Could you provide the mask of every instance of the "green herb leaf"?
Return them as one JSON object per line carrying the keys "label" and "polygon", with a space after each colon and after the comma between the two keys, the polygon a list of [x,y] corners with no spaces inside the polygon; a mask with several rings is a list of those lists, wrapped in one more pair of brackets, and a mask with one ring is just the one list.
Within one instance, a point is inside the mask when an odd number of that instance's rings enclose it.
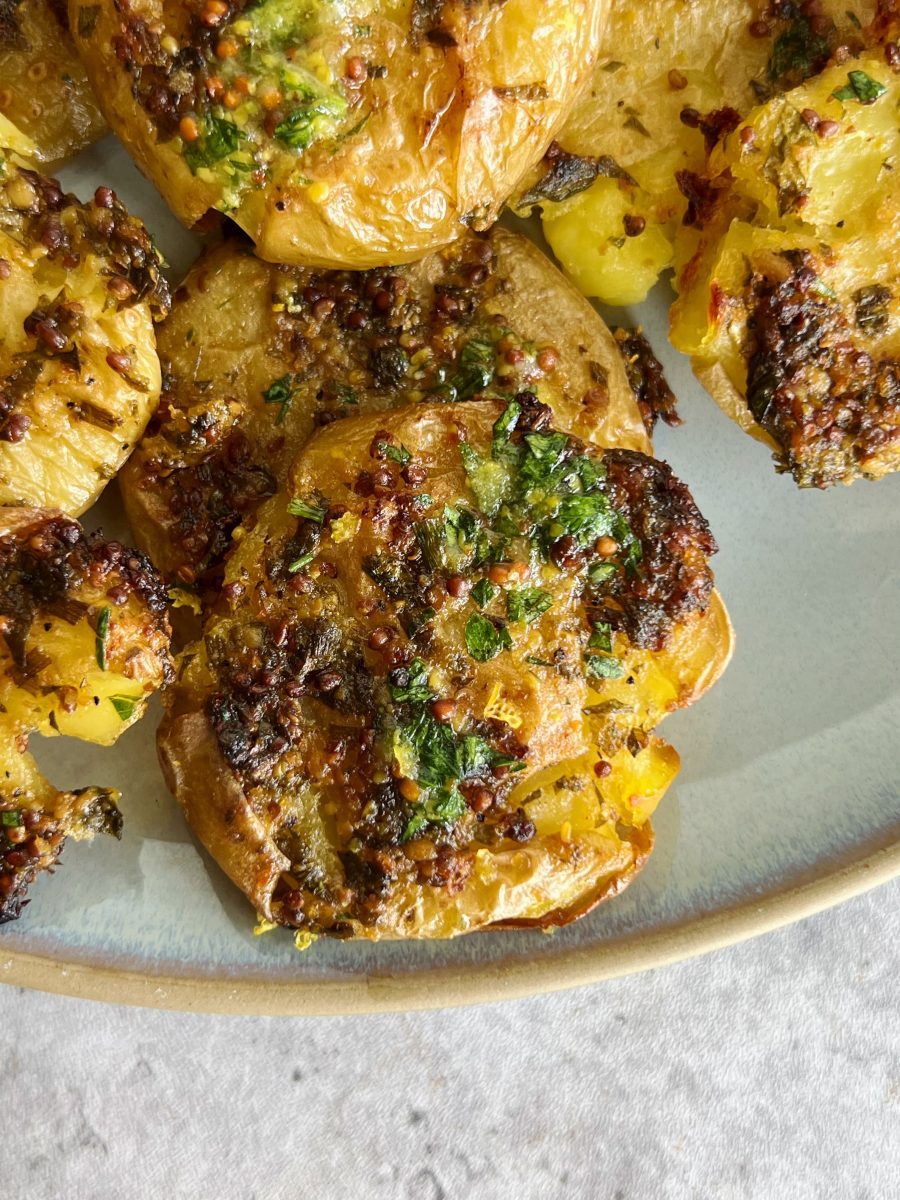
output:
{"label": "green herb leaf", "polygon": [[288,505],[288,510],[289,514],[316,522],[318,524],[322,524],[324,520],[327,510],[319,506],[312,505],[298,498],[293,498]]}
{"label": "green herb leaf", "polygon": [[232,120],[207,113],[203,118],[198,139],[194,142],[184,144],[183,155],[191,170],[195,174],[200,167],[211,167],[235,152],[239,147],[241,135],[240,130]]}
{"label": "green herb leaf", "polygon": [[21,815],[18,810],[5,810],[0,815],[0,822],[5,827],[17,827],[22,824]]}
{"label": "green herb leaf", "polygon": [[614,679],[621,677],[624,673],[624,666],[618,658],[610,655],[586,655],[585,660],[586,670],[589,677]]}
{"label": "green herb leaf", "polygon": [[110,701],[119,717],[123,722],[129,720],[134,714],[137,707],[140,702],[139,698],[120,695],[110,697]]}
{"label": "green herb leaf", "polygon": [[262,394],[265,403],[278,404],[280,407],[276,419],[276,424],[281,424],[290,408],[295,392],[293,375],[288,373],[273,382]]}
{"label": "green herb leaf", "polygon": [[455,789],[442,795],[430,797],[424,802],[415,806],[413,815],[404,829],[401,841],[406,842],[419,835],[429,823],[437,823],[451,828],[466,811],[467,805],[459,791]]}
{"label": "green herb leaf", "polygon": [[300,556],[289,564],[287,568],[289,574],[295,574],[310,564],[314,558],[314,553],[309,552]]}
{"label": "green herb leaf", "polygon": [[471,590],[471,596],[475,603],[482,609],[487,606],[498,592],[498,588],[488,580],[483,578],[476,583]]}
{"label": "green herb leaf", "polygon": [[599,585],[611,578],[616,574],[617,569],[614,563],[600,562],[593,562],[588,569],[588,578],[590,583],[594,585]]}
{"label": "green herb leaf", "polygon": [[109,607],[105,607],[101,611],[98,618],[95,637],[95,654],[98,665],[104,672],[107,668],[107,648],[111,611]]}
{"label": "green herb leaf", "polygon": [[610,654],[612,650],[612,638],[611,625],[605,622],[595,621],[593,625],[594,630],[588,642],[588,649],[598,649]]}
{"label": "green herb leaf", "polygon": [[536,587],[526,587],[510,590],[507,594],[507,615],[510,621],[516,622],[532,623],[553,606],[553,596],[549,593]]}
{"label": "green herb leaf", "polygon": [[497,626],[487,618],[480,614],[472,614],[467,621],[465,629],[466,644],[471,657],[479,662],[488,662],[503,650],[511,648],[512,642],[505,625]]}
{"label": "green herb leaf", "polygon": [[515,428],[521,413],[521,405],[513,398],[508,403],[504,411],[494,424],[492,436],[492,458],[496,461],[512,461],[518,459],[519,455],[518,451],[509,444],[511,435]]}
{"label": "green herb leaf", "polygon": [[428,684],[429,668],[421,658],[414,658],[407,668],[400,669],[392,674],[398,677],[405,676],[405,682],[388,682],[388,689],[392,700],[396,703],[426,703],[434,698],[435,694]]}
{"label": "green herb leaf", "polygon": [[542,659],[536,656],[526,656],[524,661],[532,665],[551,668],[557,666],[553,662]]}
{"label": "green herb leaf", "polygon": [[848,85],[831,93],[832,97],[842,101],[849,101],[856,100],[863,104],[871,104],[887,91],[886,87],[863,71],[859,70],[851,70],[848,74]]}
{"label": "green herb leaf", "polygon": [[385,441],[382,441],[377,444],[377,449],[381,455],[403,466],[410,462],[412,458],[411,452],[404,446],[396,447]]}

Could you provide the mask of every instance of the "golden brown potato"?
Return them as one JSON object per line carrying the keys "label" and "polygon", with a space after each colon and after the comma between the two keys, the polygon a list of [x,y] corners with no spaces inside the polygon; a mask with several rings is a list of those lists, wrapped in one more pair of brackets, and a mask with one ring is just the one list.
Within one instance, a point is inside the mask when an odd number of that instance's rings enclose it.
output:
{"label": "golden brown potato", "polygon": [[428,400],[447,400],[530,391],[550,405],[560,426],[596,444],[649,451],[649,443],[616,344],[596,313],[539,251],[526,239],[497,228],[487,237],[473,235],[413,266],[359,273],[330,273],[270,266],[251,255],[246,247],[228,242],[201,257],[176,295],[173,311],[159,330],[159,347],[168,383],[157,418],[124,471],[122,491],[131,524],[143,547],[166,576],[190,582],[220,560],[236,526],[282,483],[287,469],[315,427],[354,414]]}
{"label": "golden brown potato", "polygon": [[823,66],[838,46],[860,46],[861,32],[875,11],[875,0],[820,0],[777,6],[766,0],[643,0],[613,0],[601,52],[592,78],[559,135],[559,146],[545,163],[543,177],[529,180],[525,207],[541,204],[546,239],[570,276],[585,293],[615,305],[640,302],[672,260],[674,233],[687,207],[677,173],[703,171],[707,145],[763,99],[797,83]]}
{"label": "golden brown potato", "polygon": [[29,509],[0,508],[0,849],[0,922],[17,917],[27,889],[37,873],[54,865],[66,836],[86,837],[101,829],[118,834],[120,823],[113,792],[93,788],[61,793],[43,778],[26,750],[29,733],[62,734],[109,745],[143,714],[148,697],[172,676],[166,591],[151,565],[140,553],[96,536],[86,537],[78,523],[60,513]]}
{"label": "golden brown potato", "polygon": [[666,713],[695,699],[722,671],[730,653],[731,631],[706,562],[716,545],[688,492],[666,466],[635,450],[599,449],[551,428],[551,410],[531,394],[517,398],[423,405],[346,419],[318,432],[295,461],[284,492],[265,504],[226,562],[222,601],[207,619],[202,638],[185,651],[160,734],[160,755],[170,784],[197,835],[258,910],[262,920],[298,929],[301,945],[319,933],[370,938],[445,937],[495,924],[563,924],[629,883],[652,846],[649,816],[677,769],[677,754],[651,732]]}
{"label": "golden brown potato", "polygon": [[107,128],[68,32],[65,5],[54,0],[0,0],[0,113],[32,139],[34,160],[46,167],[55,167],[102,136]]}
{"label": "golden brown potato", "polygon": [[168,295],[159,257],[142,222],[130,217],[109,188],[98,188],[93,201],[83,205],[55,181],[26,167],[18,153],[0,149],[0,504],[58,508],[76,516],[91,505],[128,456],[157,405],[161,381],[152,321],[167,308]]}
{"label": "golden brown potato", "polygon": [[672,342],[691,357],[699,377],[732,418],[771,447],[780,470],[789,470],[799,485],[823,487],[861,477],[876,478],[900,468],[900,279],[895,252],[896,231],[900,222],[900,187],[891,166],[900,153],[896,114],[900,98],[900,82],[880,53],[850,59],[757,108],[711,153],[706,176],[695,178],[689,226],[679,233],[678,301],[672,311]]}
{"label": "golden brown potato", "polygon": [[523,174],[541,155],[564,118],[595,56],[606,0],[398,0],[332,5],[323,0],[262,0],[250,5],[241,0],[138,0],[124,7],[113,0],[70,0],[70,19],[78,48],[110,123],[183,221],[191,226],[211,208],[228,213],[255,241],[259,255],[270,261],[357,268],[411,261],[473,229],[487,229]]}

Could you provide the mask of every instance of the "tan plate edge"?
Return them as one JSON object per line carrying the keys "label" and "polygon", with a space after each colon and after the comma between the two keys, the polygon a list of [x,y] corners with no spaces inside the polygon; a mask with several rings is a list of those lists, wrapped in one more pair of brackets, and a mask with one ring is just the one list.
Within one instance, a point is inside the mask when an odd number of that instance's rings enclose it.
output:
{"label": "tan plate edge", "polygon": [[465,969],[446,967],[406,975],[372,974],[360,979],[304,982],[166,976],[152,977],[135,972],[13,951],[0,960],[0,982],[92,1000],[174,1010],[239,1015],[280,1016],[317,1016],[443,1008],[491,1002],[572,988],[661,966],[721,948],[773,930],[840,903],[900,875],[900,845],[899,841],[818,879],[683,924],[600,946],[576,948],[551,959],[492,964]]}

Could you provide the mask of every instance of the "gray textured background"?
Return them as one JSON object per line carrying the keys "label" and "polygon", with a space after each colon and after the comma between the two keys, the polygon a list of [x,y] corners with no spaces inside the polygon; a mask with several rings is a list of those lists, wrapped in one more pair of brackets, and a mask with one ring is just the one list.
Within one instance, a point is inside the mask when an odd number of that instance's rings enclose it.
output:
{"label": "gray textured background", "polygon": [[475,1009],[364,1018],[300,1019],[223,1018],[118,1008],[0,987],[4,1136],[0,1145],[0,1182],[7,1197],[97,1200],[154,1197],[199,1200],[473,1200],[492,1199],[663,1200],[685,1197],[766,1200],[877,1200],[900,1197],[900,880],[814,919],[733,949],[647,974],[555,996]]}

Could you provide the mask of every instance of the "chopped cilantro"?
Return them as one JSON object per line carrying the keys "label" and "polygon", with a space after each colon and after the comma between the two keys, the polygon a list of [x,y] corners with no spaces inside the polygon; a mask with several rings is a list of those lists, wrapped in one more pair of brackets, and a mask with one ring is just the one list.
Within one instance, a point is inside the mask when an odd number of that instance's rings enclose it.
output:
{"label": "chopped cilantro", "polygon": [[318,506],[312,505],[298,498],[293,498],[288,505],[288,512],[292,515],[313,521],[319,524],[323,523],[327,509]]}
{"label": "chopped cilantro", "polygon": [[624,667],[619,659],[611,655],[598,655],[592,654],[585,657],[586,670],[589,677],[598,678],[607,678],[612,679],[621,677],[624,673]]}
{"label": "chopped cilantro", "polygon": [[265,403],[278,404],[280,407],[276,419],[276,424],[281,424],[290,408],[295,392],[293,374],[287,373],[272,383],[262,394]]}
{"label": "chopped cilantro", "polygon": [[465,632],[466,643],[470,656],[478,662],[488,662],[504,649],[511,649],[512,642],[508,631],[504,625],[496,625],[480,613],[471,615],[466,623]]}
{"label": "chopped cilantro", "polygon": [[492,344],[473,339],[464,345],[459,355],[459,369],[451,382],[457,400],[466,400],[481,392],[489,386],[493,380],[495,371],[495,352]]}
{"label": "chopped cilantro", "polygon": [[129,720],[133,715],[139,703],[139,698],[120,695],[110,697],[110,701],[119,717],[123,722]]}
{"label": "chopped cilantro", "polygon": [[521,414],[521,405],[513,398],[508,403],[504,411],[494,424],[492,438],[492,458],[496,461],[516,461],[518,457],[518,450],[510,445],[510,439]]}
{"label": "chopped cilantro", "polygon": [[616,567],[613,563],[603,562],[595,562],[589,567],[588,574],[589,582],[594,585],[599,585],[614,576],[616,572]]}
{"label": "chopped cilantro", "polygon": [[806,16],[799,16],[775,40],[768,67],[768,77],[773,83],[785,76],[798,75],[803,80],[815,73],[829,56],[831,49],[828,38],[814,31],[811,21]]}
{"label": "chopped cilantro", "polygon": [[859,70],[851,70],[848,74],[848,84],[843,87],[832,92],[832,97],[842,101],[856,100],[865,105],[871,104],[887,91],[886,87],[863,71]]}
{"label": "chopped cilantro", "polygon": [[202,167],[210,167],[221,161],[238,150],[241,136],[240,130],[232,120],[206,113],[203,118],[198,139],[194,142],[185,144],[183,150],[184,159],[194,174]]}
{"label": "chopped cilantro", "polygon": [[593,621],[593,632],[588,642],[588,649],[598,649],[610,654],[612,650],[612,640],[611,627],[609,623],[598,621]]}
{"label": "chopped cilantro", "polygon": [[433,699],[435,694],[428,684],[429,669],[422,659],[416,658],[405,668],[401,668],[391,673],[388,684],[388,689],[392,700],[397,703],[425,703]]}
{"label": "chopped cilantro", "polygon": [[4,810],[0,816],[0,823],[6,827],[17,827],[22,823],[20,811],[16,810]]}
{"label": "chopped cilantro", "polygon": [[534,587],[527,587],[511,590],[507,595],[507,615],[510,621],[529,624],[535,621],[553,605],[553,598],[550,593]]}
{"label": "chopped cilantro", "polygon": [[107,660],[108,638],[110,623],[111,611],[109,607],[104,607],[99,614],[96,630],[95,641],[95,653],[97,664],[104,672],[107,668]]}
{"label": "chopped cilantro", "polygon": [[497,593],[498,588],[488,580],[483,578],[477,582],[471,590],[471,597],[480,608],[486,607]]}
{"label": "chopped cilantro", "polygon": [[401,444],[399,448],[392,445],[386,441],[382,441],[377,444],[377,449],[381,455],[403,466],[410,462],[412,458],[412,454],[406,447]]}

